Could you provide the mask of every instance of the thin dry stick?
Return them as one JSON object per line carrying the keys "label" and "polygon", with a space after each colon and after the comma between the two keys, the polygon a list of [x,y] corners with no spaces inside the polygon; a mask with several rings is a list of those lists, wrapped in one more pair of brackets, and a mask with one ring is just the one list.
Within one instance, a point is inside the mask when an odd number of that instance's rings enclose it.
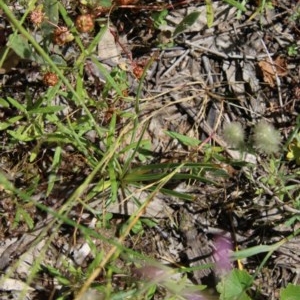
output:
{"label": "thin dry stick", "polygon": [[185,101],[191,100],[196,96],[194,95],[192,96],[191,96],[179,99],[179,100],[169,102],[159,109],[158,109],[146,118],[143,119],[140,124],[142,125],[144,124],[153,117],[158,114],[162,111],[166,109],[166,107],[174,105],[178,103],[187,102]]}
{"label": "thin dry stick", "polygon": [[189,53],[190,51],[189,49],[187,50],[178,58],[177,59],[173,64],[162,73],[160,77],[163,78],[163,77],[167,77],[181,62]]}
{"label": "thin dry stick", "polygon": [[221,106],[220,109],[219,115],[216,122],[213,130],[215,131],[213,132],[217,132],[217,128],[218,128],[221,122],[222,114],[223,116],[224,106],[224,102],[222,101],[220,101]]}
{"label": "thin dry stick", "polygon": [[216,50],[211,49],[206,47],[201,46],[191,42],[187,41],[185,41],[185,44],[189,45],[189,46],[197,48],[206,51],[204,52],[208,52],[220,57],[225,58],[223,59],[228,59],[228,56],[225,54]]}

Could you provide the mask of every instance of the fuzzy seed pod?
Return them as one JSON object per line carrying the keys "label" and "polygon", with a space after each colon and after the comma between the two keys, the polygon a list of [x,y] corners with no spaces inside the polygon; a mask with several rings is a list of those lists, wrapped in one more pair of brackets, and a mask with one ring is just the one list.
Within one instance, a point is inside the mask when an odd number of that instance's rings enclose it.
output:
{"label": "fuzzy seed pod", "polygon": [[268,154],[274,153],[279,151],[279,148],[281,140],[280,132],[274,128],[271,124],[266,123],[265,121],[262,121],[255,125],[253,136],[254,147],[259,151]]}
{"label": "fuzzy seed pod", "polygon": [[229,123],[224,126],[223,133],[225,141],[231,146],[235,148],[240,148],[243,146],[244,142],[244,131],[241,124],[237,122],[231,122],[233,123]]}

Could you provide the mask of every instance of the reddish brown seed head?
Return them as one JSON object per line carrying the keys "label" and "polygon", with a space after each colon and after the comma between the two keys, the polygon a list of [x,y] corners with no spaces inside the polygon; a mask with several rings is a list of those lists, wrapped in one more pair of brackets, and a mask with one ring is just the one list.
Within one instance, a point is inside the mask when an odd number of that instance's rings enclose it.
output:
{"label": "reddish brown seed head", "polygon": [[79,15],[76,19],[75,23],[76,27],[79,32],[84,33],[91,32],[94,28],[94,17],[90,14],[82,14],[84,15]]}
{"label": "reddish brown seed head", "polygon": [[55,86],[58,82],[58,78],[56,74],[52,72],[48,72],[44,74],[43,79],[43,83],[47,86]]}

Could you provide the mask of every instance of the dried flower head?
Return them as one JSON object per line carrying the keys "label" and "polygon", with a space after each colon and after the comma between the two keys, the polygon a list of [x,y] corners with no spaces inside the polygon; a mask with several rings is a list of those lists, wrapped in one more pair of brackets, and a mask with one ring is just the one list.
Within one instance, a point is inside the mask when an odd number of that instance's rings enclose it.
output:
{"label": "dried flower head", "polygon": [[278,152],[281,140],[280,132],[274,128],[271,124],[266,123],[265,121],[261,121],[261,122],[255,125],[253,136],[254,146],[260,151],[267,154]]}
{"label": "dried flower head", "polygon": [[79,15],[76,19],[75,23],[76,27],[79,32],[84,33],[91,32],[94,28],[94,17],[90,14],[82,14],[84,15]]}
{"label": "dried flower head", "polygon": [[39,25],[44,21],[45,15],[46,14],[42,12],[43,8],[42,5],[40,5],[37,7],[30,13],[29,18],[32,23],[37,26],[41,26]]}
{"label": "dried flower head", "polygon": [[53,34],[53,42],[58,45],[63,45],[73,40],[74,38],[74,36],[70,32],[67,27],[61,26],[56,28]]}
{"label": "dried flower head", "polygon": [[225,141],[231,146],[237,148],[239,148],[243,146],[244,142],[244,131],[241,124],[237,122],[233,122],[225,125],[223,129],[223,133]]}
{"label": "dried flower head", "polygon": [[133,73],[137,79],[141,79],[142,75],[143,75],[144,71],[143,67],[142,67],[138,65],[136,65],[135,67],[134,65],[133,72]]}
{"label": "dried flower head", "polygon": [[45,73],[43,77],[43,81],[46,86],[53,86],[57,84],[58,82],[58,78],[56,74],[52,72],[48,72],[46,73]]}

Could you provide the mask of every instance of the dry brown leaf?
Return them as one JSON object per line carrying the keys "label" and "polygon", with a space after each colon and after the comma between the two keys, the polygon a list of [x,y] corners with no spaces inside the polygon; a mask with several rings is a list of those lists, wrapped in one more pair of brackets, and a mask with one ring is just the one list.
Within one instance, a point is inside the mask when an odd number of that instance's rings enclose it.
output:
{"label": "dry brown leaf", "polygon": [[282,77],[287,75],[287,66],[285,58],[281,56],[278,56],[273,62],[268,59],[266,60],[259,61],[258,64],[263,74],[263,78],[265,82],[269,84],[271,87],[275,87],[275,83],[276,75]]}
{"label": "dry brown leaf", "polygon": [[120,47],[116,42],[115,37],[112,33],[110,29],[114,30],[113,26],[112,28],[107,29],[106,31],[98,44],[98,57],[102,60],[110,59],[110,60],[116,64],[120,63],[120,59],[121,51]]}
{"label": "dry brown leaf", "polygon": [[276,70],[278,76],[282,76],[282,77],[287,75],[288,71],[287,73],[287,66],[286,59],[282,56],[278,56],[275,60],[274,62]]}

